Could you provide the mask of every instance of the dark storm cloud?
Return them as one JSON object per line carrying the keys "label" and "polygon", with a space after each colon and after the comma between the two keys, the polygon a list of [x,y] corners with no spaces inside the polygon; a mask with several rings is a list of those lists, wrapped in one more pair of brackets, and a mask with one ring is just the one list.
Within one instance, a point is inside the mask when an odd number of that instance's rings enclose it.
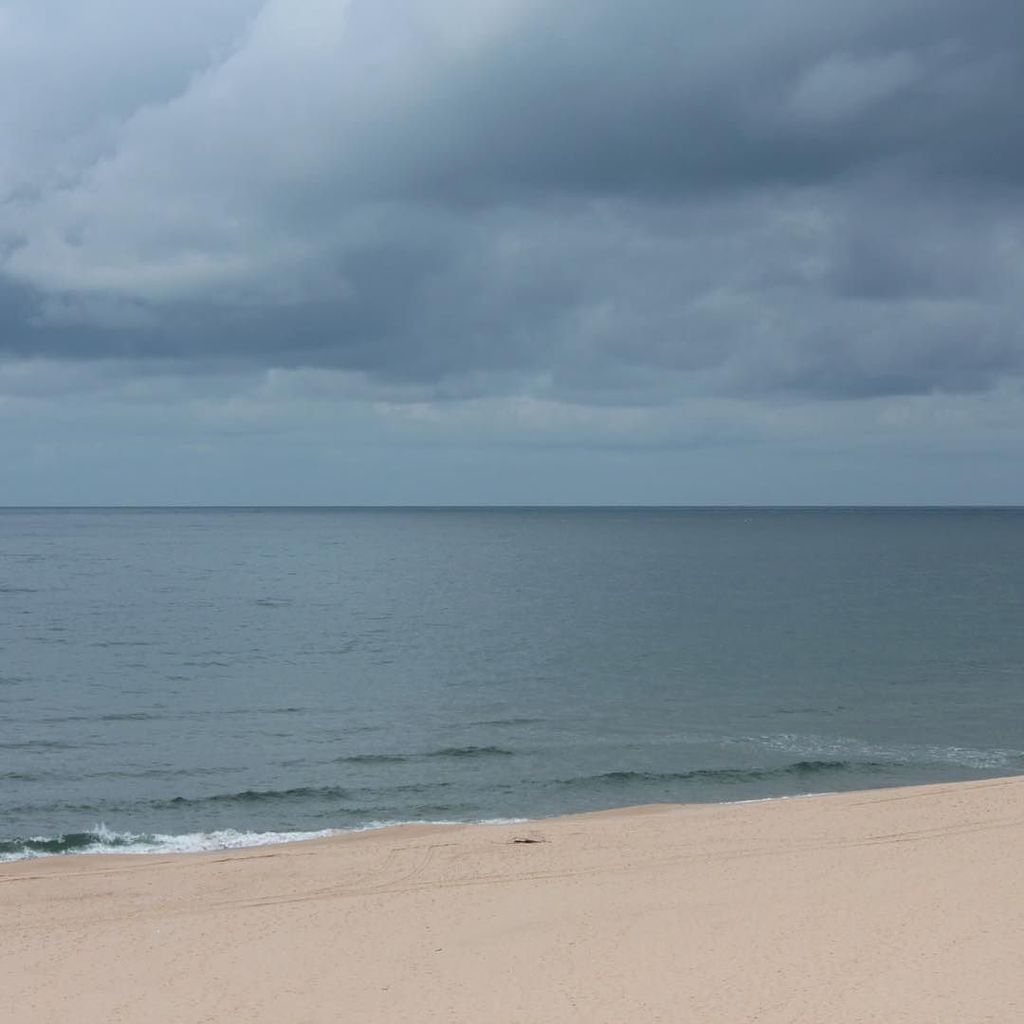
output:
{"label": "dark storm cloud", "polygon": [[[693,0],[449,3],[311,2],[300,10],[280,2],[223,4],[205,49],[192,20],[166,53],[151,30],[129,25],[117,43],[137,61],[163,51],[162,68],[134,92],[132,80],[104,80],[48,135],[45,103],[35,121],[7,112],[12,155],[0,165],[0,346],[9,355],[176,360],[185,368],[219,360],[266,367],[318,366],[359,371],[382,384],[413,384],[461,394],[517,390],[580,401],[669,402],[688,395],[794,393],[841,397],[985,389],[1022,368],[1024,149],[1023,7],[999,0],[975,6],[937,0],[843,3],[832,0]],[[39,87],[27,58],[22,63],[24,96]],[[97,71],[84,65],[66,73],[93,82]],[[105,25],[78,26],[105,39]],[[70,83],[57,105],[73,105]],[[67,46],[54,27],[51,48]]]}
{"label": "dark storm cloud", "polygon": [[627,6],[609,2],[557,4],[456,71],[410,118],[427,129],[418,135],[406,125],[418,158],[391,172],[454,201],[490,191],[502,197],[527,189],[665,196],[748,185],[816,183],[884,161],[910,163],[919,174],[984,175],[1021,182],[1024,132],[1017,109],[1022,81],[1018,41],[1024,28],[1024,9],[1013,3],[985,4],[984,17],[959,5],[938,3],[844,4],[796,2],[767,5],[735,0],[709,4],[647,0]]}

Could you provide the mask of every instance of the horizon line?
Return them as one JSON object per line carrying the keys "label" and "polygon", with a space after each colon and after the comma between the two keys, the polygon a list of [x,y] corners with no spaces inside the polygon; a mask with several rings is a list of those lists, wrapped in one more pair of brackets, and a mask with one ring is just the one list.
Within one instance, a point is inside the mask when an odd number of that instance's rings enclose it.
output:
{"label": "horizon line", "polygon": [[0,504],[0,512],[25,511],[343,511],[416,511],[557,510],[686,511],[777,511],[792,510],[815,511],[870,510],[1024,510],[1024,504],[1004,503],[805,503],[768,504],[748,503],[639,504],[623,503],[416,503],[286,504],[264,503],[226,504],[185,503],[181,504],[131,503],[108,504]]}

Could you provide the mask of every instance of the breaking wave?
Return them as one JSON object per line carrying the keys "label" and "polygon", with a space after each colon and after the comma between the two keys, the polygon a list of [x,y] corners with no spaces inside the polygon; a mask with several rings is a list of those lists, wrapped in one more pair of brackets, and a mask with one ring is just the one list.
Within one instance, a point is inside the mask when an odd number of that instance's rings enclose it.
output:
{"label": "breaking wave", "polygon": [[[369,820],[360,825],[343,829],[327,829],[315,831],[266,832],[244,831],[230,829],[174,835],[116,832],[100,824],[87,831],[62,834],[54,837],[43,836],[0,841],[0,863],[64,855],[127,854],[170,854],[195,853],[276,845],[330,837],[344,833],[364,832],[406,825],[450,825],[465,824],[465,820],[420,818],[413,820]],[[474,824],[512,824],[522,822],[523,818],[488,818],[475,820]]]}
{"label": "breaking wave", "polygon": [[100,824],[87,831],[67,833],[52,837],[41,836],[0,841],[0,862],[66,854],[90,854],[113,853],[138,854],[163,853],[189,853],[270,845],[325,837],[335,834],[335,830],[324,830],[312,832],[263,832],[224,830],[173,835],[115,832]]}

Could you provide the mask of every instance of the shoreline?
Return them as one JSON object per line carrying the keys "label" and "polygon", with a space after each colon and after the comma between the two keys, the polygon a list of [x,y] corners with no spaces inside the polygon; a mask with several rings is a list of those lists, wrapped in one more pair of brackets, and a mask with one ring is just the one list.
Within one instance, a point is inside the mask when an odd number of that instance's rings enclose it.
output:
{"label": "shoreline", "polygon": [[[901,785],[890,785],[851,790],[828,790],[714,801],[658,801],[582,811],[570,811],[543,817],[499,817],[464,821],[454,820],[415,820],[373,823],[359,826],[336,828],[256,831],[227,828],[201,832],[165,834],[120,832],[108,829],[102,821],[83,833],[62,833],[56,837],[33,837],[5,842],[53,842],[66,836],[92,834],[120,838],[132,835],[146,849],[74,849],[56,852],[31,852],[23,855],[0,857],[0,883],[6,867],[29,862],[106,858],[132,860],[151,857],[170,858],[178,857],[191,858],[298,846],[370,834],[388,833],[409,828],[491,828],[505,826],[531,826],[570,819],[625,814],[651,809],[724,808],[799,800],[812,800],[899,791],[913,791],[952,786],[968,786],[992,782],[1024,780],[1024,773],[979,778]],[[147,841],[155,839],[174,841],[230,835],[232,840],[198,849],[151,848],[156,844]],[[262,842],[236,842],[235,839],[272,837]]]}
{"label": "shoreline", "polygon": [[596,1022],[627,1024],[683,1020],[768,1024],[978,1022],[1018,1019],[1024,1002],[1024,775],[973,781],[717,804],[657,804],[496,825],[404,825],[291,843],[189,854],[54,856],[0,864],[0,910],[7,926],[0,950],[0,1013],[21,1021],[143,1019],[149,1022],[381,1021]]}

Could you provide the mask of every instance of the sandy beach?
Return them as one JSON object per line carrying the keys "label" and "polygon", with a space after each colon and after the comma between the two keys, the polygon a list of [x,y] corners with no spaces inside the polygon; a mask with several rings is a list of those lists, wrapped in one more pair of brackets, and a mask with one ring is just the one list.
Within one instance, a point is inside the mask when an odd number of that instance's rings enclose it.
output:
{"label": "sandy beach", "polygon": [[282,846],[197,855],[61,857],[0,865],[0,1019],[20,1022],[309,1022],[710,1022],[721,1023],[1010,1022],[1024,1019],[1024,777],[729,805],[651,806],[513,825],[404,827]]}

